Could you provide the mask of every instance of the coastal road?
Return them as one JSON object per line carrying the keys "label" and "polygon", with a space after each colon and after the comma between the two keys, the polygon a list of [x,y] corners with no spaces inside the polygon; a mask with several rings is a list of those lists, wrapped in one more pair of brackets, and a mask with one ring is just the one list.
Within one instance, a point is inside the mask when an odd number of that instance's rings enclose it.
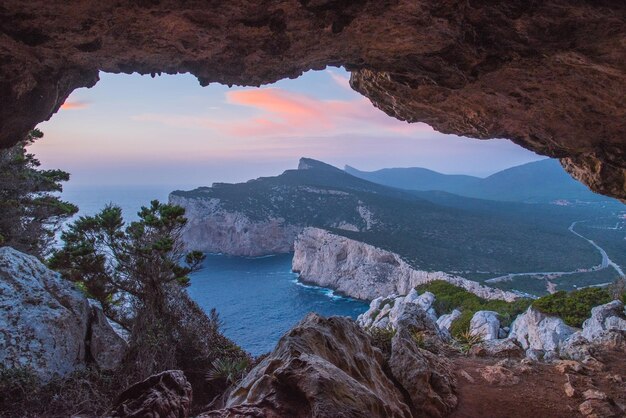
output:
{"label": "coastal road", "polygon": [[[624,276],[624,272],[620,266],[611,260],[606,251],[594,242],[594,241],[587,238],[574,230],[576,224],[583,222],[587,222],[587,220],[582,220],[580,221],[575,221],[569,226],[568,230],[572,233],[588,242],[600,252],[602,259],[599,265],[586,268],[589,270],[596,271],[611,267],[621,276]],[[579,270],[573,270],[575,271],[549,272],[533,272],[513,273],[486,280],[485,283],[495,283],[509,281],[518,276],[550,276],[554,275],[559,276],[575,274],[582,272]]]}

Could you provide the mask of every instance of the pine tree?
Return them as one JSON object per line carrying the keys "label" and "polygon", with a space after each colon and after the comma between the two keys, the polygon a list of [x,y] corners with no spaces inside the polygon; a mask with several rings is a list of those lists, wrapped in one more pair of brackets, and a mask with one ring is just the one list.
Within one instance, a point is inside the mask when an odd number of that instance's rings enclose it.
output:
{"label": "pine tree", "polygon": [[[181,231],[187,221],[184,208],[175,205],[163,204],[155,200],[147,207],[142,207],[139,213],[139,220],[125,225],[120,207],[110,205],[94,216],[82,216],[62,233],[63,247],[55,252],[49,262],[51,267],[58,270],[67,278],[82,285],[89,295],[100,301],[106,313],[126,326],[132,334],[127,367],[134,375],[145,375],[164,368],[173,367],[177,364],[178,340],[184,325],[177,307],[188,296],[180,290],[189,285],[189,274],[198,268],[204,258],[202,253],[195,251],[185,252],[181,237]],[[130,306],[131,315],[125,317],[124,306]]]}
{"label": "pine tree", "polygon": [[10,148],[0,150],[0,245],[6,245],[27,253],[43,258],[50,252],[50,246],[63,221],[75,214],[79,210],[76,206],[59,198],[53,193],[62,191],[62,182],[69,181],[70,174],[61,170],[46,170],[40,169],[40,161],[32,154],[27,152],[26,147],[43,137],[43,133],[36,128],[28,134],[22,141]]}

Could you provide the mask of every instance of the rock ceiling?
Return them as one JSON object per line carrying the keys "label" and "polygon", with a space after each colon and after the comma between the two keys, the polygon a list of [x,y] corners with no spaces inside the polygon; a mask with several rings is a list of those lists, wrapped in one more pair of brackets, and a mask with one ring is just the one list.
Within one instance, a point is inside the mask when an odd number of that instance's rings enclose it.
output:
{"label": "rock ceiling", "polygon": [[388,115],[411,122],[424,121],[439,131],[483,139],[503,137],[535,152],[558,158],[570,173],[596,191],[626,200],[626,2],[610,0],[511,0],[507,1],[485,0],[281,0],[134,0],[33,1],[1,0],[0,11],[0,146],[9,146],[38,123],[51,117],[74,89],[93,86],[98,80],[98,72],[157,74],[192,72],[204,86],[211,82],[255,86],[330,66],[343,66],[351,72],[351,86]]}

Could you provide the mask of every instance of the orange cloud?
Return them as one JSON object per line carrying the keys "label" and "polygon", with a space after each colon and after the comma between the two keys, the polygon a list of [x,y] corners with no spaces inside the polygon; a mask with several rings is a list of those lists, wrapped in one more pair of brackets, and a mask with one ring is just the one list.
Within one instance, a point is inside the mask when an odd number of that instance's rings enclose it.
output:
{"label": "orange cloud", "polygon": [[90,102],[84,101],[67,101],[62,104],[60,108],[64,110],[77,110],[86,108],[90,106]]}

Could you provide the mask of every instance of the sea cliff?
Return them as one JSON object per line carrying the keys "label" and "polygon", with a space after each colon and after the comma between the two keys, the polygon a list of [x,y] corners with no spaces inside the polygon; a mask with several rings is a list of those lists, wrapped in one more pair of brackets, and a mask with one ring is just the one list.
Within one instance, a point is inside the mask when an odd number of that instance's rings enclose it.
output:
{"label": "sea cliff", "polygon": [[518,294],[484,286],[476,282],[446,273],[417,270],[408,264],[397,254],[317,228],[308,227],[295,239],[292,271],[299,273],[302,281],[324,287],[328,287],[351,297],[366,300],[372,300],[378,297],[394,294],[406,294],[416,286],[436,280],[443,280],[465,289],[485,299],[498,299],[513,301],[521,296]]}
{"label": "sea cliff", "polygon": [[169,198],[169,203],[179,205],[185,208],[188,221],[182,232],[185,245],[190,248],[208,253],[221,253],[238,256],[260,256],[269,254],[286,253],[292,251],[295,238],[303,229],[303,227],[286,223],[284,219],[277,217],[269,217],[263,220],[257,220],[253,219],[242,212],[224,209],[219,198],[210,198],[202,199],[185,197],[171,194]]}

